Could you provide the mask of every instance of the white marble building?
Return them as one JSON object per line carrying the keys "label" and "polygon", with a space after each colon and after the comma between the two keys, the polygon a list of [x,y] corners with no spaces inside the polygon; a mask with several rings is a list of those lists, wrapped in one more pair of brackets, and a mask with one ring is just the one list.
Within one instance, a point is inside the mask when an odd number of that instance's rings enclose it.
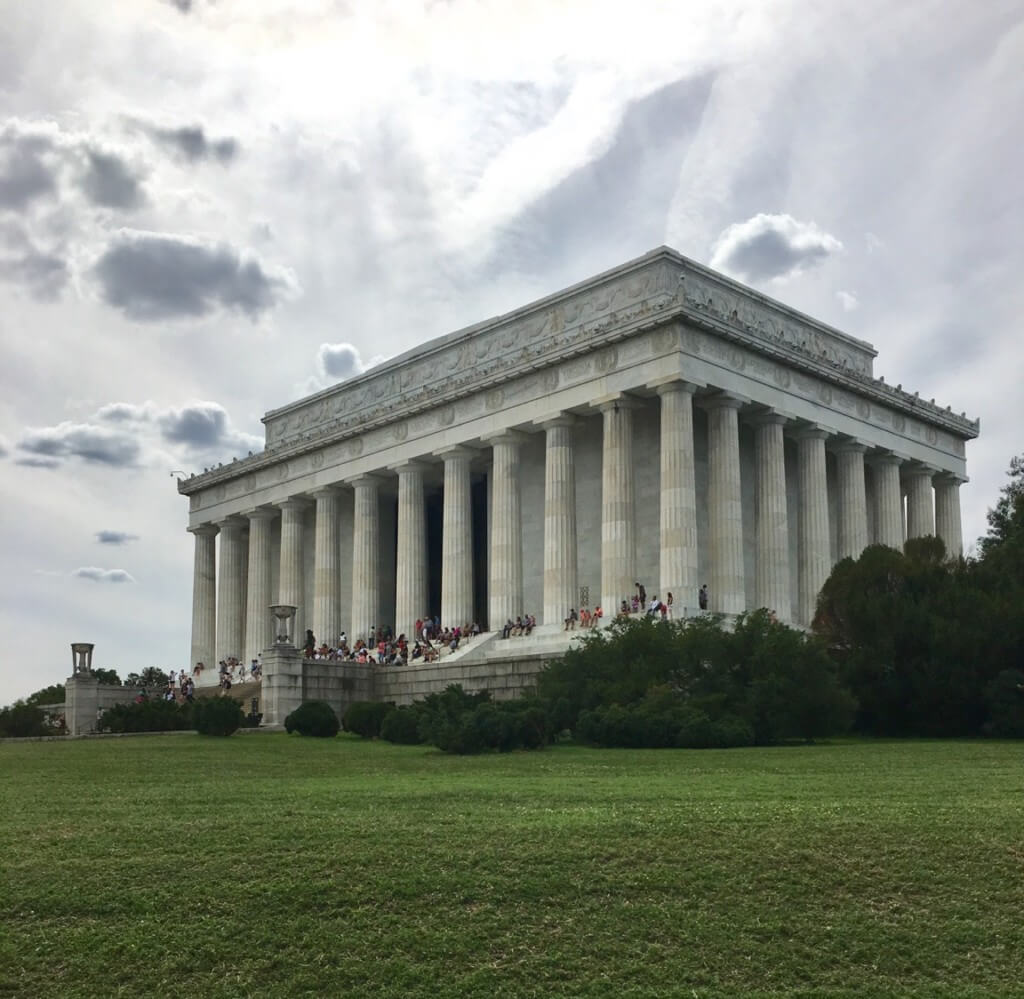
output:
{"label": "white marble building", "polygon": [[558,628],[571,607],[602,604],[609,615],[641,580],[650,595],[673,593],[677,616],[695,610],[699,585],[708,583],[711,610],[730,614],[765,605],[785,620],[806,624],[832,564],[874,542],[901,548],[906,538],[938,533],[952,553],[962,548],[959,487],[965,480],[965,442],[978,435],[979,423],[873,376],[874,347],[805,316],[663,247],[528,306],[431,341],[360,376],[265,415],[266,451],[179,481],[179,491],[188,496],[195,551],[191,661],[211,665],[230,655],[247,661],[272,643],[270,603],[297,604],[296,633],[312,628],[318,640],[363,636],[376,624],[411,634],[416,617],[439,613],[445,625],[478,621],[486,631],[528,611]]}

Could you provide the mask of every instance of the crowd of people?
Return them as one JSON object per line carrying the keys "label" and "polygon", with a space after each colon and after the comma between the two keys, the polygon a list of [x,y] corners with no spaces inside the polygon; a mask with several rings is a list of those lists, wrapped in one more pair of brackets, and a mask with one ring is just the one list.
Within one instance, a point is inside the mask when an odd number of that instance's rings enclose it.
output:
{"label": "crowd of people", "polygon": [[335,644],[318,643],[311,629],[307,629],[303,648],[305,659],[337,662],[342,661],[395,666],[418,662],[433,662],[439,660],[444,652],[452,652],[482,632],[477,622],[452,627],[446,626],[442,628],[439,617],[429,617],[416,620],[412,639],[402,632],[396,636],[390,626],[372,627],[366,640],[358,638],[351,642],[343,631]]}

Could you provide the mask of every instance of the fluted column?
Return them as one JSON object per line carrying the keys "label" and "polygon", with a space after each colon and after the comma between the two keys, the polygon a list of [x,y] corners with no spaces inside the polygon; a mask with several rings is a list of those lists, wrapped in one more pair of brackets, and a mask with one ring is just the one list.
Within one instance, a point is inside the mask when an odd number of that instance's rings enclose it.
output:
{"label": "fluted column", "polygon": [[522,572],[522,534],[519,479],[520,471],[520,449],[527,435],[510,431],[484,439],[493,449],[490,532],[489,583],[489,626],[491,630],[499,630],[507,620],[523,613]]}
{"label": "fluted column", "polygon": [[903,551],[903,507],[900,474],[901,458],[891,454],[881,454],[870,458],[874,471],[875,491],[875,504],[877,532],[876,543],[885,545],[899,551]]}
{"label": "fluted column", "polygon": [[396,634],[405,634],[410,640],[415,636],[415,621],[426,614],[428,602],[427,547],[426,516],[423,476],[424,465],[415,461],[396,467],[398,475],[398,522],[396,588]]}
{"label": "fluted column", "polygon": [[699,586],[698,573],[697,521],[694,460],[693,401],[694,385],[683,381],[673,381],[656,387],[661,400],[660,463],[660,594],[663,601],[671,591],[678,606],[692,605]]}
{"label": "fluted column", "polygon": [[935,518],[932,483],[932,477],[935,470],[926,466],[914,465],[903,470],[907,489],[907,538],[917,538],[935,534]]}
{"label": "fluted column", "polygon": [[798,582],[798,622],[808,626],[813,621],[818,595],[828,577],[831,566],[825,442],[829,434],[821,428],[811,427],[797,433],[799,491],[798,532],[799,571]]}
{"label": "fluted column", "polygon": [[371,475],[364,475],[349,481],[354,490],[352,578],[352,603],[350,629],[350,637],[353,641],[360,638],[368,640],[369,633],[379,625],[380,555],[379,528],[379,480]]}
{"label": "fluted column", "polygon": [[635,497],[633,458],[633,430],[632,411],[637,402],[626,395],[619,395],[601,403],[599,408],[603,415],[601,575],[601,600],[610,618],[617,610],[622,600],[634,593],[635,571]]}
{"label": "fluted column", "polygon": [[239,658],[244,655],[244,639],[243,628],[245,601],[243,586],[243,543],[242,532],[245,521],[231,517],[220,522],[220,558],[217,607],[217,661],[231,657]]}
{"label": "fluted column", "polygon": [[474,452],[464,447],[454,447],[441,452],[444,462],[441,612],[443,626],[461,626],[474,620],[473,589],[472,527],[470,461]]}
{"label": "fluted column", "polygon": [[708,414],[708,513],[710,558],[709,609],[717,613],[738,614],[745,610],[745,580],[738,419],[738,409],[744,404],[744,400],[724,393],[704,401]]}
{"label": "fluted column", "polygon": [[336,642],[340,633],[340,579],[339,514],[340,498],[336,487],[328,486],[311,493],[316,503],[314,551],[313,631],[318,641],[332,647]]}
{"label": "fluted column", "polygon": [[858,558],[868,543],[866,481],[865,477],[864,458],[867,446],[857,441],[845,441],[836,446],[835,451],[837,459],[838,477],[838,558]]}
{"label": "fluted column", "polygon": [[574,416],[563,414],[542,424],[546,438],[544,521],[543,624],[562,623],[578,599],[577,540],[574,449],[573,444]]}
{"label": "fluted column", "polygon": [[304,517],[309,504],[305,499],[293,498],[277,503],[282,515],[278,596],[277,603],[297,606],[294,625],[296,645],[302,646],[304,628],[301,623],[309,618],[305,608],[304,564]]}
{"label": "fluted column", "polygon": [[247,582],[246,629],[244,661],[257,657],[268,647],[274,643],[274,621],[268,607],[273,603],[271,589],[271,526],[277,515],[276,511],[267,509],[257,509],[246,513],[249,523],[248,573]]}
{"label": "fluted column", "polygon": [[773,611],[781,622],[792,620],[790,578],[789,531],[783,427],[787,421],[781,414],[765,413],[755,417],[755,522],[756,544],[756,601],[758,606]]}
{"label": "fluted column", "polygon": [[938,535],[945,544],[948,556],[955,559],[963,555],[963,548],[960,496],[960,487],[964,480],[951,473],[941,473],[934,478],[936,528]]}
{"label": "fluted column", "polygon": [[203,663],[205,674],[216,676],[216,540],[219,529],[216,525],[207,524],[188,529],[194,536],[194,559],[191,658],[190,668],[194,669],[196,663]]}

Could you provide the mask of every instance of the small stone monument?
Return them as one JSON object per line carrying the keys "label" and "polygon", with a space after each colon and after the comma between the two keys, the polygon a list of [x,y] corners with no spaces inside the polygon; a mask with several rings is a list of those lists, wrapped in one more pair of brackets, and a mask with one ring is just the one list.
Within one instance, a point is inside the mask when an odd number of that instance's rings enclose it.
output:
{"label": "small stone monument", "polygon": [[274,645],[279,646],[294,646],[291,636],[292,626],[297,609],[297,605],[289,605],[280,604],[269,606],[276,620]]}
{"label": "small stone monument", "polygon": [[73,676],[92,677],[92,659],[94,647],[94,643],[71,643],[71,647],[73,659]]}
{"label": "small stone monument", "polygon": [[264,652],[261,694],[263,709],[263,725],[272,728],[281,728],[287,715],[302,703],[303,693],[303,665],[301,656],[292,639],[292,632],[297,606],[279,604],[268,607],[275,618],[275,643]]}

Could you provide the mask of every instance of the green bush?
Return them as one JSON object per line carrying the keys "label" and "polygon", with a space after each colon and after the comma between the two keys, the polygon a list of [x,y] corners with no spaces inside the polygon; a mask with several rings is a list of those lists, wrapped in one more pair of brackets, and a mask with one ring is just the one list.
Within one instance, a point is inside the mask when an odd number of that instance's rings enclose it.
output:
{"label": "green bush", "polygon": [[0,711],[0,737],[31,737],[51,734],[50,729],[46,726],[44,714],[37,706],[20,701]]}
{"label": "green bush", "polygon": [[98,730],[116,733],[132,733],[186,730],[193,727],[192,705],[154,699],[115,705],[105,711],[97,724]]}
{"label": "green bush", "polygon": [[340,724],[336,713],[326,701],[315,700],[304,703],[285,718],[285,728],[288,733],[297,732],[301,735],[324,738],[334,738],[339,732]]}
{"label": "green bush", "polygon": [[986,696],[989,718],[983,729],[985,734],[998,738],[1024,739],[1024,673],[1016,669],[1004,669],[998,673],[986,688]]}
{"label": "green bush", "polygon": [[394,709],[394,705],[384,702],[355,702],[346,709],[342,719],[342,725],[345,731],[357,734],[364,738],[376,738],[380,736],[382,723],[387,714]]}
{"label": "green bush", "polygon": [[392,743],[409,745],[422,744],[424,740],[419,730],[422,715],[422,711],[419,705],[411,705],[397,708],[389,712],[384,718],[380,728],[380,737]]}
{"label": "green bush", "polygon": [[753,730],[744,720],[727,714],[713,720],[702,710],[680,703],[672,707],[643,702],[632,706],[612,705],[581,713],[575,731],[576,737],[582,741],[610,748],[726,748],[752,745],[754,740]]}
{"label": "green bush", "polygon": [[192,712],[194,727],[200,734],[216,736],[230,736],[241,727],[244,720],[244,714],[240,704],[232,698],[222,697],[202,698],[194,703]]}

